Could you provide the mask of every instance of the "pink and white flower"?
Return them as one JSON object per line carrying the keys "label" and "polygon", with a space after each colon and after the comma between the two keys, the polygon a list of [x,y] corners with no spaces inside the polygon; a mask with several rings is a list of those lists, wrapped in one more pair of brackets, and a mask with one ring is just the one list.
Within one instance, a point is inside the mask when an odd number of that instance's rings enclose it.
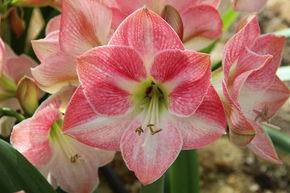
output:
{"label": "pink and white flower", "polygon": [[[169,23],[171,24],[173,28],[177,25],[183,29],[177,29],[176,31],[181,33],[180,36],[185,45],[186,48],[195,50],[199,50],[209,45],[212,41],[220,36],[222,32],[222,22],[219,14],[216,8],[220,5],[220,0],[153,0],[115,0],[115,3],[110,2],[107,5],[115,8],[114,15],[114,21],[115,25],[119,25],[118,21],[119,22],[123,21],[127,16],[136,10],[145,6],[161,16],[169,19]],[[174,8],[177,12],[171,11],[167,12],[168,5]],[[174,20],[171,23],[170,20]]]}
{"label": "pink and white flower", "polygon": [[37,56],[42,63],[31,71],[40,88],[48,92],[54,93],[64,86],[69,85],[77,85],[79,84],[76,72],[76,57],[82,54],[86,51],[94,47],[106,44],[111,36],[112,32],[112,11],[98,0],[84,0],[80,1],[70,0],[64,0],[62,3],[62,11],[61,15],[54,18],[50,21],[46,29],[46,38],[38,40],[32,41],[33,48]]}
{"label": "pink and white flower", "polygon": [[255,153],[260,157],[266,160],[278,163],[281,162],[278,157],[270,139],[262,127],[264,125],[269,125],[269,120],[285,102],[289,96],[289,89],[279,79],[276,75],[276,72],[281,60],[281,55],[285,41],[284,37],[270,34],[260,35],[259,25],[256,17],[245,17],[238,26],[238,32],[227,43],[224,50],[223,65],[224,74],[223,85],[224,94],[227,100],[226,108],[230,129],[230,134],[232,141],[238,145],[246,145]]}
{"label": "pink and white flower", "polygon": [[235,10],[245,12],[257,12],[261,10],[265,5],[267,2],[267,0],[254,0],[256,1],[250,0],[231,0]]}
{"label": "pink and white flower", "polygon": [[11,135],[11,144],[27,158],[34,166],[38,168],[51,184],[55,186],[60,186],[63,190],[74,193],[87,193],[92,192],[99,182],[98,173],[98,168],[106,164],[112,160],[115,152],[96,149],[80,143],[69,136],[62,134],[61,130],[62,124],[62,113],[66,106],[75,88],[66,88],[53,95],[43,103],[32,117],[23,121],[15,126]]}
{"label": "pink and white flower", "polygon": [[77,70],[81,85],[74,94],[71,100],[66,113],[63,126],[63,132],[88,145],[109,150],[121,151],[124,159],[129,169],[134,171],[136,175],[143,184],[150,184],[159,178],[174,161],[182,149],[192,149],[204,146],[214,141],[225,133],[226,121],[222,104],[217,94],[210,83],[211,69],[210,60],[208,55],[184,49],[182,42],[174,31],[161,17],[147,9],[143,8],[130,15],[118,28],[107,46],[94,48],[78,58]]}
{"label": "pink and white flower", "polygon": [[[17,85],[20,80],[25,76],[31,76],[30,68],[36,66],[36,64],[33,60],[28,57],[24,55],[18,56],[12,51],[10,47],[3,42],[0,37],[0,108],[4,107],[9,108],[16,110],[21,110],[20,105],[15,97],[16,95]],[[8,136],[16,120],[12,117],[2,117],[0,120],[0,134],[4,136]]]}

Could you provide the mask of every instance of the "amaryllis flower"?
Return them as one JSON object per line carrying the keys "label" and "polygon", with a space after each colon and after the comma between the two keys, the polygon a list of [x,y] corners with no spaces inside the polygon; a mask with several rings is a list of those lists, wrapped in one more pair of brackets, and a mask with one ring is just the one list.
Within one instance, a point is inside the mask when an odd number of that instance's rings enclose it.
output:
{"label": "amaryllis flower", "polygon": [[96,149],[83,144],[68,136],[61,133],[62,121],[62,116],[61,112],[65,109],[68,101],[74,90],[71,88],[66,88],[53,95],[43,103],[32,117],[21,122],[15,126],[11,135],[11,144],[28,159],[34,166],[38,168],[51,184],[55,186],[60,186],[64,191],[75,193],[87,193],[92,192],[99,182],[98,175],[98,168],[103,165],[113,160],[114,152]]}
{"label": "amaryllis flower", "polygon": [[219,14],[216,8],[220,5],[220,0],[153,0],[155,1],[149,0],[115,0],[114,4],[110,2],[107,6],[112,6],[118,9],[114,11],[115,15],[119,15],[114,20],[114,22],[120,22],[127,16],[136,10],[136,9],[144,7],[144,5],[158,14],[164,18],[178,33],[180,37],[184,43],[186,48],[191,49],[197,50],[201,49],[205,47],[211,43],[213,39],[219,37],[222,32],[222,22]]}
{"label": "amaryllis flower", "polygon": [[79,84],[76,72],[76,57],[82,54],[86,51],[94,47],[106,44],[111,36],[112,30],[112,10],[99,2],[101,1],[85,0],[80,1],[70,0],[64,0],[62,4],[62,12],[60,18],[59,16],[53,19],[48,25],[46,31],[47,36],[43,39],[34,41],[32,42],[34,50],[41,63],[41,64],[32,70],[32,74],[42,89],[48,92],[53,93],[57,91],[65,85],[77,85]]}
{"label": "amaryllis flower", "polygon": [[[28,57],[24,55],[18,56],[12,51],[10,47],[3,42],[0,37],[0,108],[7,107],[16,110],[21,110],[20,104],[18,102],[15,97],[16,95],[17,85],[20,80],[25,76],[31,76],[30,68],[36,66],[36,64],[33,60]],[[0,120],[0,134],[7,137],[10,133],[11,129],[15,122],[15,118],[9,117],[2,117]]]}
{"label": "amaryllis flower", "polygon": [[225,47],[223,61],[224,77],[223,84],[224,94],[227,100],[226,109],[228,115],[230,130],[232,141],[238,145],[246,145],[255,153],[262,158],[274,162],[280,162],[270,139],[262,127],[264,125],[269,125],[269,120],[277,111],[289,97],[289,89],[279,79],[276,75],[276,71],[280,63],[282,50],[284,45],[285,37],[270,34],[264,35],[260,35],[259,25],[256,17],[247,17],[242,20],[238,26],[238,33],[228,41]]}
{"label": "amaryllis flower", "polygon": [[183,49],[183,45],[176,33],[161,17],[147,9],[143,8],[130,15],[119,27],[114,34],[108,46],[94,48],[78,58],[77,70],[81,84],[71,99],[65,118],[63,128],[64,133],[69,134],[85,144],[104,149],[120,151],[129,169],[134,171],[136,175],[143,184],[148,184],[158,179],[175,160],[181,149],[192,149],[201,147],[212,142],[225,133],[226,120],[221,101],[210,83],[211,69],[209,55]]}
{"label": "amaryllis flower", "polygon": [[267,2],[267,0],[254,0],[256,1],[250,0],[231,0],[235,10],[245,12],[257,12],[261,10],[265,5]]}

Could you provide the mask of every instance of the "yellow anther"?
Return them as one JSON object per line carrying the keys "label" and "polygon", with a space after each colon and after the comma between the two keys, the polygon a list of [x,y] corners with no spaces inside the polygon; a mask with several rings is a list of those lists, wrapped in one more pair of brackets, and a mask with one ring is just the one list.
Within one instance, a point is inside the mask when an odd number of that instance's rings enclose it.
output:
{"label": "yellow anther", "polygon": [[75,163],[81,156],[79,154],[75,154],[75,155],[70,157],[70,161],[71,163]]}

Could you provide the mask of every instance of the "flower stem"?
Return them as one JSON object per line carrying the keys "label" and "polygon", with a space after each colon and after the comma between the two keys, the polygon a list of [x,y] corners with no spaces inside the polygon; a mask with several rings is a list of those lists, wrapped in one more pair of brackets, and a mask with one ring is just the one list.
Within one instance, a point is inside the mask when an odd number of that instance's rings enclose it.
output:
{"label": "flower stem", "polygon": [[265,126],[262,128],[264,128],[270,137],[273,142],[274,145],[280,149],[288,153],[290,153],[290,136],[280,131],[272,129],[269,127]]}
{"label": "flower stem", "polygon": [[0,118],[3,116],[7,116],[16,118],[18,121],[23,121],[25,118],[23,115],[11,109],[7,108],[0,108]]}
{"label": "flower stem", "polygon": [[181,152],[176,160],[169,170],[170,188],[170,193],[180,193],[178,192],[187,193],[199,193],[199,165],[198,161],[197,152],[196,150],[187,150],[185,151],[181,151]]}

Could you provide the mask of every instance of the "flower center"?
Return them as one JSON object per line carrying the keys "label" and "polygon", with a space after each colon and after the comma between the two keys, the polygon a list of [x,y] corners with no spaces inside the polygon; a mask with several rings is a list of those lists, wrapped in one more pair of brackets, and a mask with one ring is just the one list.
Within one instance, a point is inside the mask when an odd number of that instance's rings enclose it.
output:
{"label": "flower center", "polygon": [[63,134],[61,134],[61,132],[62,120],[57,120],[52,124],[50,132],[50,139],[55,148],[57,148],[60,152],[58,153],[66,155],[68,159],[71,163],[75,163],[79,160],[81,160],[81,155],[78,153],[76,151],[73,147],[74,147],[71,142],[72,139],[70,137]]}
{"label": "flower center", "polygon": [[267,104],[262,108],[263,109],[259,111],[254,109],[253,112],[257,114],[257,115],[254,120],[263,126],[265,126],[269,127],[273,129],[280,130],[280,127],[270,124],[269,120],[271,117],[269,115],[269,108]]}
{"label": "flower center", "polygon": [[165,91],[160,84],[156,83],[151,79],[149,79],[141,83],[141,89],[136,93],[135,97],[137,97],[137,110],[141,112],[143,116],[142,125],[141,125],[135,130],[138,135],[141,135],[146,130],[147,130],[153,135],[162,131],[161,124],[161,117],[165,108],[167,108],[167,96]]}

